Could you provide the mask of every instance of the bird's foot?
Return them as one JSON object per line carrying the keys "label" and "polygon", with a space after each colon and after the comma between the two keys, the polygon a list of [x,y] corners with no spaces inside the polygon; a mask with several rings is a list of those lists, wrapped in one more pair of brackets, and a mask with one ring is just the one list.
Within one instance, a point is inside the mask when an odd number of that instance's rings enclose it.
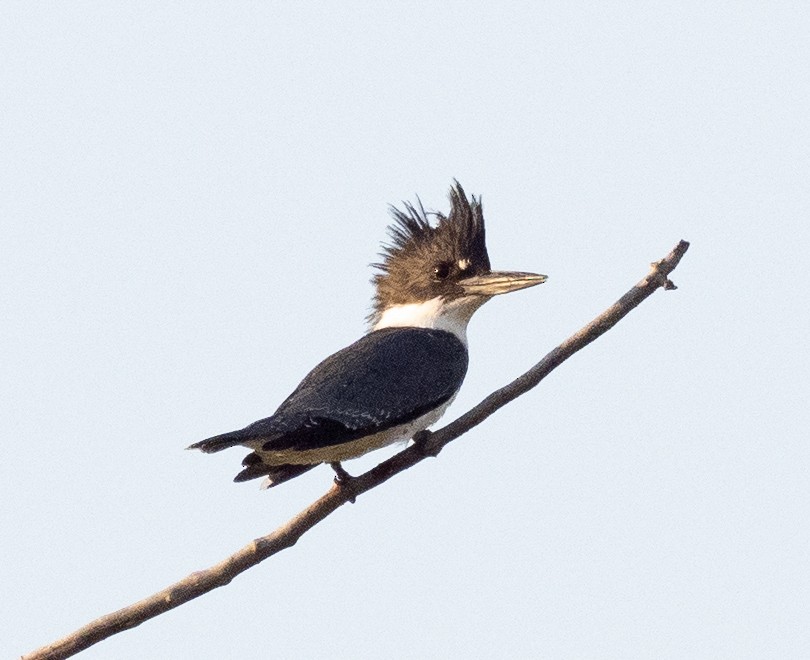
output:
{"label": "bird's foot", "polygon": [[342,466],[340,462],[331,462],[330,465],[336,475],[334,481],[337,486],[342,489],[345,489],[349,496],[347,500],[351,503],[355,503],[356,499],[356,495],[355,488],[356,478],[349,474]]}
{"label": "bird's foot", "polygon": [[435,447],[431,446],[430,439],[432,435],[432,432],[428,430],[422,430],[413,437],[414,446],[423,456],[432,457],[437,457],[442,447]]}

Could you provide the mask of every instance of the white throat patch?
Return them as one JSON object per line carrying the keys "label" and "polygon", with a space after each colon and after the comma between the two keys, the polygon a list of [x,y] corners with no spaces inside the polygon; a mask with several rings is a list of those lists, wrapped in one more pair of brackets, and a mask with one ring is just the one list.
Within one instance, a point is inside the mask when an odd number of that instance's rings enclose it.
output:
{"label": "white throat patch", "polygon": [[415,327],[437,329],[453,333],[467,346],[466,329],[472,314],[490,298],[485,296],[466,296],[449,302],[440,297],[434,298],[422,303],[413,303],[393,306],[384,310],[372,330],[377,330],[388,327]]}

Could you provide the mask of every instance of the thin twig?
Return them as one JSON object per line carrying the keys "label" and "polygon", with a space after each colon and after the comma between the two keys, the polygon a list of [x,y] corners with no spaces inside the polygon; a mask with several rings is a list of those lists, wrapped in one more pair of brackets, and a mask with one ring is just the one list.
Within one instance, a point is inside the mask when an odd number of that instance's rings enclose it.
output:
{"label": "thin twig", "polygon": [[671,289],[675,288],[668,278],[690,245],[682,240],[665,258],[652,264],[648,275],[604,312],[545,356],[538,364],[506,386],[494,392],[469,411],[448,425],[434,432],[423,432],[415,438],[415,443],[369,471],[357,477],[337,483],[323,496],[270,534],[256,539],[223,561],[207,569],[195,572],[163,590],[124,608],[101,617],[65,637],[24,656],[22,660],[55,660],[69,657],[119,632],[129,629],[212,590],[230,583],[233,578],[275,554],[294,545],[303,534],[344,504],[430,456],[435,456],[446,445],[480,423],[497,410],[534,387],[557,366],[608,330],[658,288]]}

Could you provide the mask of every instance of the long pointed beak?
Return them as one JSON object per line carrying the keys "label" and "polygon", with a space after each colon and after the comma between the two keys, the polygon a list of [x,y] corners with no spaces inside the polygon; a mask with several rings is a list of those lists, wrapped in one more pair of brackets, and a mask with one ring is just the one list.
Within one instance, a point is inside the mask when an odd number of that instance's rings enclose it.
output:
{"label": "long pointed beak", "polygon": [[462,279],[459,283],[467,295],[475,295],[492,296],[506,293],[538,285],[547,280],[546,275],[525,272],[493,271],[486,274]]}

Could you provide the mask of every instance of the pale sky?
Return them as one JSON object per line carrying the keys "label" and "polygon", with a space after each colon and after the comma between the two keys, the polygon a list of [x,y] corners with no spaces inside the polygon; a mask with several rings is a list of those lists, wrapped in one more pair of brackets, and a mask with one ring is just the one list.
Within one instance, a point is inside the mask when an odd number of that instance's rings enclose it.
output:
{"label": "pale sky", "polygon": [[[91,648],[81,658],[331,658],[810,658],[810,471],[807,340],[810,324],[803,275],[810,242],[810,39],[810,10],[806,3],[37,3],[7,2],[0,6],[0,374],[3,459],[0,463],[0,657],[16,657],[219,560],[288,519],[332,485],[326,466],[270,492],[231,482],[244,453],[239,449],[211,456],[183,451],[188,444],[268,416],[316,362],[361,336],[371,296],[370,269],[386,236],[387,205],[420,196],[426,207],[445,211],[452,178],[483,198],[492,267],[546,273],[547,284],[488,302],[470,324],[471,370],[446,422],[524,371],[626,291],[682,238],[693,244],[674,276],[678,291],[660,292],[542,383],[441,453],[342,509],[289,549],[223,588]],[[392,455],[384,450],[345,466],[356,473]]]}

